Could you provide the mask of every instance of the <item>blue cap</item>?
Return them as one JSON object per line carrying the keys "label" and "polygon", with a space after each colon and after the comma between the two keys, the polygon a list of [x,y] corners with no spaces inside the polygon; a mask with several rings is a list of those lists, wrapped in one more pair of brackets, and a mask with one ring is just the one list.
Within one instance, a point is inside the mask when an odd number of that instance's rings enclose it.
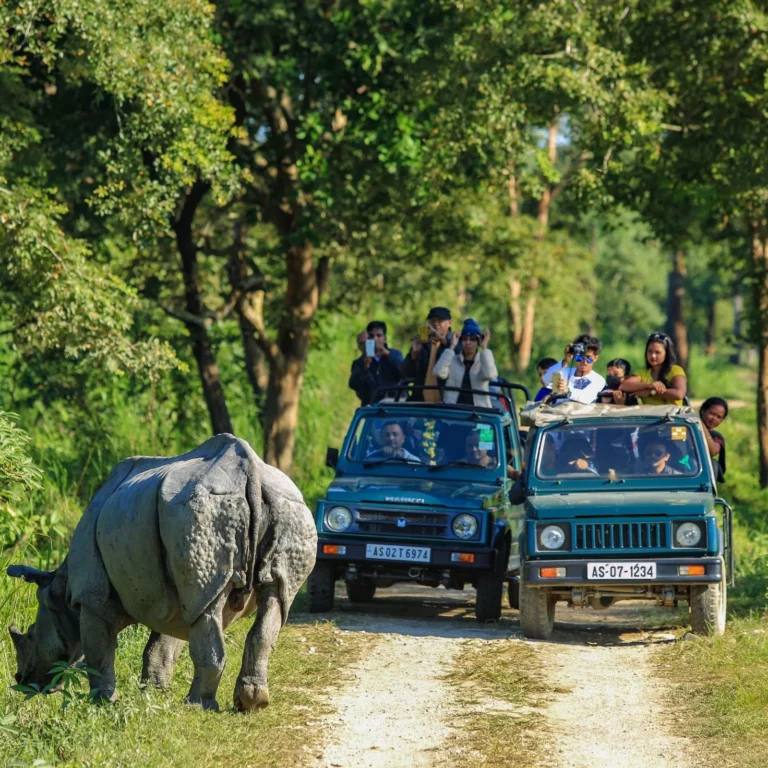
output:
{"label": "blue cap", "polygon": [[461,331],[460,337],[473,337],[482,338],[483,333],[477,322],[473,318],[469,318],[464,321]]}

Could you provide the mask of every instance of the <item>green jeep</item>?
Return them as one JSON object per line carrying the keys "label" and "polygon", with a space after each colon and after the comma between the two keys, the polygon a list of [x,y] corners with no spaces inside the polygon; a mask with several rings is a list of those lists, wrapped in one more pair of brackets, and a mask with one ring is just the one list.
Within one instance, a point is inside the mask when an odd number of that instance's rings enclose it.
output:
{"label": "green jeep", "polygon": [[309,579],[309,604],[311,612],[324,612],[333,609],[335,581],[344,580],[349,599],[356,602],[372,601],[377,588],[403,582],[462,590],[468,582],[477,590],[475,615],[480,622],[499,619],[507,569],[519,570],[519,543],[523,514],[522,505],[513,508],[508,497],[513,482],[508,477],[521,469],[521,445],[511,393],[493,398],[505,407],[437,404],[390,399],[357,409],[340,452],[329,448],[327,462],[336,469],[336,476],[317,506],[318,553],[316,566]]}
{"label": "green jeep", "polygon": [[[544,639],[552,633],[556,601],[579,607],[606,608],[619,599],[646,599],[671,608],[681,600],[688,601],[693,632],[722,634],[726,616],[726,584],[733,573],[732,512],[726,502],[717,497],[715,479],[699,418],[690,407],[664,406],[621,407],[567,403],[556,405],[528,405],[522,412],[521,423],[531,428],[526,441],[526,471],[511,493],[511,501],[525,500],[525,523],[521,541],[522,563],[519,598],[521,629],[526,637]],[[723,507],[723,527],[718,526],[717,507]]]}

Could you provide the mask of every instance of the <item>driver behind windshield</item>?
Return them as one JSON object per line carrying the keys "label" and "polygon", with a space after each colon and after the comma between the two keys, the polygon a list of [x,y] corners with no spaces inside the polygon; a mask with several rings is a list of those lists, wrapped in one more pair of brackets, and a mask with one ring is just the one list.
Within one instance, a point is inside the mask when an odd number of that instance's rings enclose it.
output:
{"label": "driver behind windshield", "polygon": [[677,475],[682,474],[669,465],[671,454],[671,450],[664,439],[660,438],[651,438],[644,444],[642,452],[642,459],[645,472],[651,475]]}
{"label": "driver behind windshield", "polygon": [[580,438],[574,439],[573,438],[566,441],[563,445],[558,456],[558,469],[560,474],[582,473],[598,474],[597,470],[593,462],[593,452],[590,444],[588,440]]}
{"label": "driver behind windshield", "polygon": [[388,421],[382,426],[380,434],[380,440],[381,448],[375,450],[368,454],[366,459],[383,459],[394,457],[420,462],[420,458],[404,448],[405,434],[402,427],[398,421]]}

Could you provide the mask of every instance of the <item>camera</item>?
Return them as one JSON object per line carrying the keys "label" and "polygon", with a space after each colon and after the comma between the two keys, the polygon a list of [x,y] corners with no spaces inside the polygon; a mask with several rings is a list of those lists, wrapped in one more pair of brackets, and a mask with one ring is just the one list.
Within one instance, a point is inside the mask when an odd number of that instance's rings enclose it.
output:
{"label": "camera", "polygon": [[568,352],[574,356],[574,358],[577,362],[583,360],[586,353],[586,345],[582,343],[574,343],[568,347]]}

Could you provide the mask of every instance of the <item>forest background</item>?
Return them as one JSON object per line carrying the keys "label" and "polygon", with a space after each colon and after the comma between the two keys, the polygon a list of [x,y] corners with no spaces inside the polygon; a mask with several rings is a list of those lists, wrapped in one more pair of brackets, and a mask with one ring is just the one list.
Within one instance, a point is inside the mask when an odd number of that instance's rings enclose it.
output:
{"label": "forest background", "polygon": [[745,606],[765,607],[768,536],[768,12],[749,0],[542,2],[434,0],[338,1],[233,0],[212,4],[191,0],[23,0],[0,4],[0,546],[16,559],[58,560],[83,508],[116,461],[129,455],[182,453],[219,430],[245,437],[265,459],[291,474],[312,505],[333,475],[324,465],[326,445],[339,445],[357,401],[347,382],[357,334],[371,318],[388,322],[390,345],[405,350],[429,306],[444,305],[493,329],[492,347],[503,375],[535,387],[535,360],[560,354],[565,343],[579,332],[597,333],[606,344],[598,369],[616,355],[640,366],[647,333],[666,328],[675,338],[694,398],[719,395],[738,401],[723,429],[729,444],[728,482],[721,490],[736,505],[741,591]]}

